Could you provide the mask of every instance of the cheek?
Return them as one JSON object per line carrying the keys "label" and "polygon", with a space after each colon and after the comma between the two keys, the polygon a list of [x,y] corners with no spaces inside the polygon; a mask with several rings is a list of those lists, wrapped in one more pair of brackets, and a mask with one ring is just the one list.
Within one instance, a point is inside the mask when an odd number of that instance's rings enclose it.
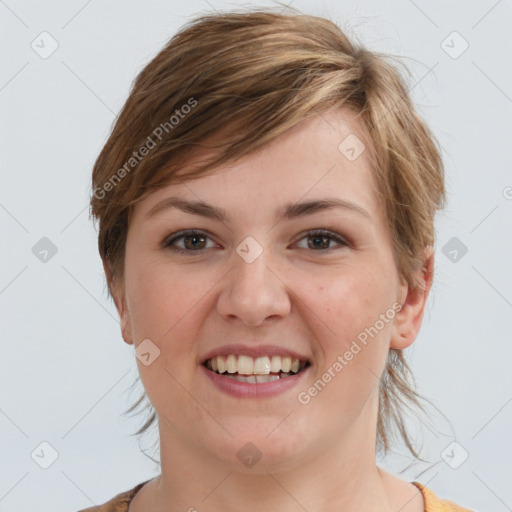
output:
{"label": "cheek", "polygon": [[[147,265],[147,270],[139,266],[139,272],[132,274],[129,293],[131,309],[132,327],[137,344],[146,339],[150,339],[160,351],[158,357],[148,366],[137,360],[139,373],[148,397],[159,415],[163,413],[166,418],[173,418],[190,405],[190,398],[182,386],[188,387],[190,373],[194,371],[197,357],[196,341],[201,326],[200,315],[205,314],[203,307],[206,289],[200,286],[201,280],[196,274],[190,280],[182,270],[161,265]],[[193,410],[189,412],[196,415],[200,420],[200,411]]]}
{"label": "cheek", "polygon": [[349,338],[355,338],[360,332],[374,324],[376,320],[392,306],[393,300],[390,283],[377,279],[374,274],[367,268],[362,270],[353,267],[345,269],[335,277],[331,276],[312,286],[303,288],[303,296],[305,301],[324,323],[327,332],[335,339],[346,342]]}
{"label": "cheek", "polygon": [[[321,318],[322,322],[315,331],[315,338],[319,349],[318,366],[309,386],[299,390],[302,394],[298,398],[301,404],[307,404],[305,410],[325,425],[329,425],[328,429],[334,437],[341,428],[346,427],[362,414],[372,397],[377,398],[379,379],[385,364],[389,347],[390,322],[382,322],[379,317],[392,305],[387,303],[385,288],[377,289],[373,278],[361,279],[361,275],[344,278],[316,288],[316,294],[310,295],[316,302],[310,306]],[[327,431],[326,438],[331,439]]]}
{"label": "cheek", "polygon": [[189,316],[194,316],[195,311],[201,306],[201,298],[205,293],[207,284],[201,284],[201,276],[196,272],[187,275],[187,270],[175,266],[159,264],[155,262],[134,262],[130,276],[127,280],[127,290],[133,327],[138,339],[142,337],[153,338],[163,342],[173,336],[174,332],[180,329]]}
{"label": "cheek", "polygon": [[149,394],[153,391],[160,394],[164,388],[170,394],[177,385],[177,381],[182,382],[188,381],[195,370],[198,354],[197,342],[209,305],[207,292],[214,286],[217,280],[213,279],[198,271],[191,272],[180,267],[152,262],[132,268],[132,272],[127,284],[127,293],[130,300],[130,311],[132,322],[132,329],[136,345],[145,339],[150,339],[158,348],[160,354],[151,366],[145,366],[138,361],[139,371]]}
{"label": "cheek", "polygon": [[321,322],[316,322],[315,335],[318,347],[317,359],[319,366],[315,379],[320,379],[317,403],[329,409],[329,403],[337,405],[335,414],[340,414],[345,410],[360,407],[376,388],[387,358],[392,321],[387,317],[384,322],[381,315],[392,310],[393,299],[391,281],[378,278],[380,272],[368,265],[355,267],[345,268],[333,278],[323,280],[303,292],[309,307],[320,318]]}

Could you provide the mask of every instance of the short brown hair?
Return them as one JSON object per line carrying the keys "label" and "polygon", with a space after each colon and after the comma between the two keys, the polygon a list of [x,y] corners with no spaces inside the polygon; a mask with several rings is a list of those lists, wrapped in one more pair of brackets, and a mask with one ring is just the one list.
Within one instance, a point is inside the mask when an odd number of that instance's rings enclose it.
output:
{"label": "short brown hair", "polygon": [[[219,166],[251,154],[266,146],[298,122],[337,106],[345,106],[357,114],[363,132],[372,143],[370,150],[373,174],[385,205],[396,265],[401,279],[414,288],[421,285],[415,276],[424,263],[424,249],[434,244],[434,215],[445,203],[444,172],[437,140],[413,106],[405,81],[390,61],[393,57],[373,51],[351,41],[335,23],[323,18],[304,14],[281,14],[269,9],[199,16],[187,23],[146,66],[135,79],[128,98],[94,166],[92,177],[91,215],[99,221],[98,249],[105,268],[109,292],[123,282],[125,245],[132,208],[153,191],[171,183],[199,177]],[[394,423],[410,451],[417,457],[406,432],[401,408],[408,402],[421,408],[418,399],[425,399],[414,390],[412,374],[401,350],[391,348],[380,384],[376,448],[388,453]],[[214,148],[213,157],[188,173],[180,172],[197,148]],[[205,141],[222,133],[220,145],[207,146]],[[155,412],[137,434],[143,432],[156,418]],[[143,395],[130,411],[143,401]]]}

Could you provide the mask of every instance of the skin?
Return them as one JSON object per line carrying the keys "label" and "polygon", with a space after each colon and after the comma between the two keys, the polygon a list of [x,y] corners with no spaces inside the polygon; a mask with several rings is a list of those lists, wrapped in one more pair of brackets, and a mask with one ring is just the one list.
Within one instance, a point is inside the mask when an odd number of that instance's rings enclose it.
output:
{"label": "skin", "polygon": [[[364,141],[357,119],[343,107],[301,122],[264,150],[200,178],[163,187],[135,206],[127,237],[124,281],[117,284],[114,295],[126,343],[137,345],[149,338],[161,353],[148,367],[137,360],[143,385],[159,417],[162,474],[144,486],[131,503],[130,511],[244,511],[277,510],[287,511],[420,512],[425,508],[419,489],[377,467],[375,450],[378,385],[390,348],[404,349],[412,344],[418,334],[432,280],[433,250],[426,249],[423,289],[413,290],[401,282],[394,261],[384,207],[376,193],[367,150],[352,163],[337,149],[340,142],[351,132]],[[273,344],[305,354],[312,364],[301,383],[279,395],[267,398],[235,398],[217,389],[198,367],[206,351],[231,343]],[[306,406],[298,401],[297,394],[308,389],[348,349],[359,333],[371,326],[397,302],[403,307]],[[276,217],[273,210],[286,204],[333,196],[355,202],[369,213],[369,218],[347,209],[330,209],[292,220]],[[226,210],[233,216],[229,224],[169,208],[149,218],[144,217],[162,199],[173,196],[203,201]],[[200,252],[181,238],[173,246],[190,251],[182,255],[161,244],[171,234],[190,228],[204,231],[208,238],[199,244]],[[252,236],[264,250],[250,265],[235,250],[247,236]],[[237,457],[237,452],[249,441],[264,455],[249,469]],[[347,246],[328,238],[324,245],[305,233],[311,229],[327,229],[346,240]]]}

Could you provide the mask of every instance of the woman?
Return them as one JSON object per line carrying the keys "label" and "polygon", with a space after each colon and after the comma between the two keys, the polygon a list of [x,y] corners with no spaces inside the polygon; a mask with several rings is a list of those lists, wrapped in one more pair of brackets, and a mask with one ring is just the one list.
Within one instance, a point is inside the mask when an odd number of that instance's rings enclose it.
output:
{"label": "woman", "polygon": [[421,483],[402,480],[376,466],[376,453],[388,451],[396,427],[415,456],[401,417],[400,399],[418,404],[418,396],[408,382],[408,367],[402,351],[415,342],[434,275],[434,215],[445,204],[443,168],[435,137],[415,111],[401,77],[383,56],[354,45],[336,25],[322,18],[260,11],[206,16],[187,24],[138,75],[129,97],[94,167],[91,206],[99,225],[99,247],[110,291],[120,316],[124,341],[135,346],[140,375],[159,427],[161,475],[87,511],[231,511],[274,510],[406,512],[468,510],[438,497]]}

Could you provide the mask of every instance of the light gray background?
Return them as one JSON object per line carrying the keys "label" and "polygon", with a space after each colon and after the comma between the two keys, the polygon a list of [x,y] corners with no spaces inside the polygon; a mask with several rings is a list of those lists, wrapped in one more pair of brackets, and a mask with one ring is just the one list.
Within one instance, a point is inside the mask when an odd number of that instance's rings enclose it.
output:
{"label": "light gray background", "polygon": [[[243,6],[243,2],[189,1],[88,1],[47,2],[0,0],[1,64],[0,68],[1,154],[0,222],[2,242],[0,276],[1,338],[0,371],[0,511],[70,511],[98,504],[158,473],[156,466],[141,453],[135,437],[129,437],[142,422],[120,416],[139,393],[129,390],[137,375],[133,348],[122,341],[115,308],[107,298],[101,262],[96,249],[96,232],[88,216],[90,170],[136,75],[182,24],[198,13]],[[328,16],[356,34],[369,48],[404,56],[415,77],[411,94],[442,144],[447,173],[448,207],[437,221],[435,282],[420,335],[409,353],[421,392],[433,399],[445,416],[435,423],[443,434],[425,428],[425,441],[435,467],[419,476],[421,465],[401,474],[402,478],[424,482],[439,495],[481,512],[512,510],[512,372],[511,323],[512,313],[512,179],[510,156],[512,100],[511,39],[512,4],[511,0],[468,2],[386,1],[294,1],[292,6],[307,13]],[[31,249],[44,236],[56,245],[58,252],[45,263],[36,258]],[[38,35],[47,30],[60,47],[46,60],[31,48],[32,42],[49,47]],[[440,454],[453,441],[457,441],[455,459],[466,450],[470,457],[456,470],[446,463]],[[33,451],[48,457],[48,448],[38,448],[46,440],[58,453],[58,459],[44,470],[30,457]],[[453,263],[442,248],[456,236],[469,251]],[[398,472],[409,459],[396,454],[380,464]],[[456,30],[470,46],[455,59],[464,42],[451,34]]]}

